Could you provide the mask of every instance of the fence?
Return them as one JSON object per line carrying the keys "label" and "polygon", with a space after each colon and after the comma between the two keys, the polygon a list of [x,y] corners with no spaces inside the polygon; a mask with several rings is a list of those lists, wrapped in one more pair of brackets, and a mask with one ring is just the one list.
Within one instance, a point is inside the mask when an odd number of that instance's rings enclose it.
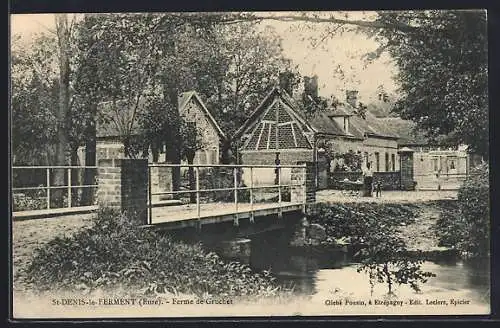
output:
{"label": "fence", "polygon": [[[148,164],[148,223],[152,224],[152,218],[159,216],[152,212],[159,207],[171,205],[195,205],[194,209],[190,207],[196,213],[188,217],[201,219],[201,217],[224,213],[237,213],[244,210],[253,213],[254,210],[263,208],[276,207],[280,209],[289,204],[305,204],[307,199],[306,184],[306,165],[206,165],[158,164]],[[259,178],[255,176],[255,172],[263,169],[273,169],[275,173],[275,180],[273,184],[267,184],[259,183]],[[173,186],[173,181],[164,178],[172,174],[172,170],[180,170],[178,186]],[[173,210],[168,211],[172,214]]]}
{"label": "fence", "polygon": [[[345,181],[356,182],[362,182],[363,180],[362,172],[358,171],[352,172],[334,172],[330,173],[328,185],[330,189],[343,190],[350,189],[354,188],[352,184],[346,184]],[[373,183],[381,182],[381,188],[384,190],[401,190],[401,176],[400,171],[392,171],[388,172],[373,172]]]}
{"label": "fence", "polygon": [[[12,190],[13,212],[20,212],[69,208],[73,208],[94,205],[95,199],[95,193],[97,186],[96,180],[97,166],[16,166],[12,168],[13,172],[12,179]],[[87,181],[92,181],[92,184],[83,184]]]}

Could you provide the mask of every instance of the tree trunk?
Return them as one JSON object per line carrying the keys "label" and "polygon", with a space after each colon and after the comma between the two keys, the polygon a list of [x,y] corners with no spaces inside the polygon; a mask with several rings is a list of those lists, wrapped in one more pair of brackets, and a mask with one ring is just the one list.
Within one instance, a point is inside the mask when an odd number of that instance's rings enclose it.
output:
{"label": "tree trunk", "polygon": [[[196,190],[196,181],[194,169],[191,165],[188,169],[189,183],[189,188],[191,191]],[[194,160],[195,154],[195,152],[190,152],[187,157],[188,164],[192,165]],[[196,203],[196,193],[191,192],[190,195],[190,203]]]}
{"label": "tree trunk", "polygon": [[[172,118],[168,125],[170,126],[172,130],[171,132],[172,140],[165,140],[167,147],[167,155],[170,162],[174,164],[181,164],[180,134],[179,127],[181,121],[178,105],[178,90],[175,83],[170,82],[168,85],[164,85],[164,94],[170,103],[173,109]],[[176,191],[180,190],[181,174],[180,167],[172,167],[172,190]],[[174,199],[178,199],[179,194],[174,194]]]}
{"label": "tree trunk", "polygon": [[[69,155],[68,130],[68,121],[70,120],[69,109],[69,79],[70,75],[69,56],[69,34],[67,16],[66,14],[56,14],[56,30],[58,39],[59,51],[59,93],[58,108],[56,114],[58,124],[57,129],[56,160],[56,165],[67,165]],[[54,170],[54,176],[53,181],[54,185],[61,186],[65,184],[64,170]],[[62,205],[63,197],[63,189],[54,189],[52,194],[56,205]]]}
{"label": "tree trunk", "polygon": [[[96,131],[95,118],[97,114],[97,104],[93,104],[91,112],[92,121],[89,125],[88,131],[85,143],[85,166],[96,166]],[[95,188],[83,188],[82,195],[82,205],[88,206],[94,204],[94,196]],[[90,169],[86,168],[84,172],[84,185],[91,185],[95,184],[96,173],[97,173],[95,169]]]}
{"label": "tree trunk", "polygon": [[[81,170],[77,169],[70,169],[71,173],[71,179],[68,179],[68,181],[71,181],[71,186],[77,186],[81,185],[80,182],[80,178]],[[78,195],[80,191],[81,188],[71,188],[71,202],[72,206],[78,206],[82,204],[80,204]],[[71,148],[71,166],[80,166],[78,155],[78,146],[76,146]],[[69,196],[68,194],[68,198],[69,200]]]}

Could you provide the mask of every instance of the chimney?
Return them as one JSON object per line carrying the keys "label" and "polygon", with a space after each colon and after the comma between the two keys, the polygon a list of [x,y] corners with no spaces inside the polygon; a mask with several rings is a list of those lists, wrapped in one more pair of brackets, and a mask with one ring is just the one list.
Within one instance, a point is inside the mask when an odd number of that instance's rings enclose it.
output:
{"label": "chimney", "polygon": [[352,107],[357,108],[357,99],[358,91],[354,90],[346,90],[346,102],[352,106]]}
{"label": "chimney", "polygon": [[315,74],[313,77],[304,77],[304,92],[308,95],[315,99],[318,97],[318,78]]}
{"label": "chimney", "polygon": [[287,71],[279,73],[279,87],[284,90],[291,96],[293,95],[292,84],[293,73],[289,72],[290,71]]}

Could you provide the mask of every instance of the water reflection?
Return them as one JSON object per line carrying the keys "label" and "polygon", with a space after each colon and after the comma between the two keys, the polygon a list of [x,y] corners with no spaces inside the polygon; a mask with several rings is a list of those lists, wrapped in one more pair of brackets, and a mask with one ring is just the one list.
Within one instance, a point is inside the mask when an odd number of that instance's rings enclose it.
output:
{"label": "water reflection", "polygon": [[[387,298],[387,286],[383,284],[375,284],[372,295],[368,274],[357,272],[358,265],[352,262],[352,255],[340,250],[312,250],[306,251],[261,241],[257,241],[252,244],[251,266],[259,270],[270,270],[284,283],[293,283],[295,287],[295,292],[300,295],[308,295],[314,298],[323,299],[336,297],[372,297]],[[490,271],[488,260],[469,262],[458,261],[454,259],[445,258],[438,261],[427,261],[422,264],[422,270],[434,273],[436,277],[432,277],[424,284],[420,284],[421,292],[417,295],[408,285],[394,286],[394,292],[397,297],[410,298],[417,296],[429,299],[468,299],[474,304],[489,307]]]}

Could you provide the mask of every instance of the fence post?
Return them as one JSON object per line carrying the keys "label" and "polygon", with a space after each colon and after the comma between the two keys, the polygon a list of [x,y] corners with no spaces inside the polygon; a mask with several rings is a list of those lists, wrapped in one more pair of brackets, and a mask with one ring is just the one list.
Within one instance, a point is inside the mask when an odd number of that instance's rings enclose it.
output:
{"label": "fence post", "polygon": [[199,168],[200,167],[196,166],[195,174],[196,182],[196,199],[197,213],[198,223],[198,227],[201,228],[201,224],[200,205],[200,189],[199,172]]}
{"label": "fence post", "polygon": [[253,168],[254,167],[250,166],[250,222],[253,223],[254,221],[253,202]]}
{"label": "fence post", "polygon": [[68,203],[67,207],[70,208],[71,208],[72,203],[71,199],[72,200],[71,182],[71,168],[68,168],[68,175],[67,173],[68,185],[67,189],[68,195]]}
{"label": "fence post", "polygon": [[278,164],[277,168],[278,172],[278,202],[279,206],[278,211],[278,218],[281,218],[282,216],[282,202],[281,183],[281,168]]}
{"label": "fence post", "polygon": [[151,225],[152,223],[152,211],[153,207],[152,190],[152,181],[151,176],[152,178],[151,171],[152,168],[148,165],[147,169],[148,173],[148,202],[147,200],[148,206],[148,211],[147,224]]}
{"label": "fence post", "polygon": [[238,190],[237,167],[235,167],[233,168],[234,186],[234,198],[235,210],[235,214],[234,225],[236,225],[236,227],[239,223],[238,218]]}
{"label": "fence post", "polygon": [[46,169],[46,176],[47,182],[46,180],[47,188],[47,209],[50,209],[50,169],[48,166]]}

